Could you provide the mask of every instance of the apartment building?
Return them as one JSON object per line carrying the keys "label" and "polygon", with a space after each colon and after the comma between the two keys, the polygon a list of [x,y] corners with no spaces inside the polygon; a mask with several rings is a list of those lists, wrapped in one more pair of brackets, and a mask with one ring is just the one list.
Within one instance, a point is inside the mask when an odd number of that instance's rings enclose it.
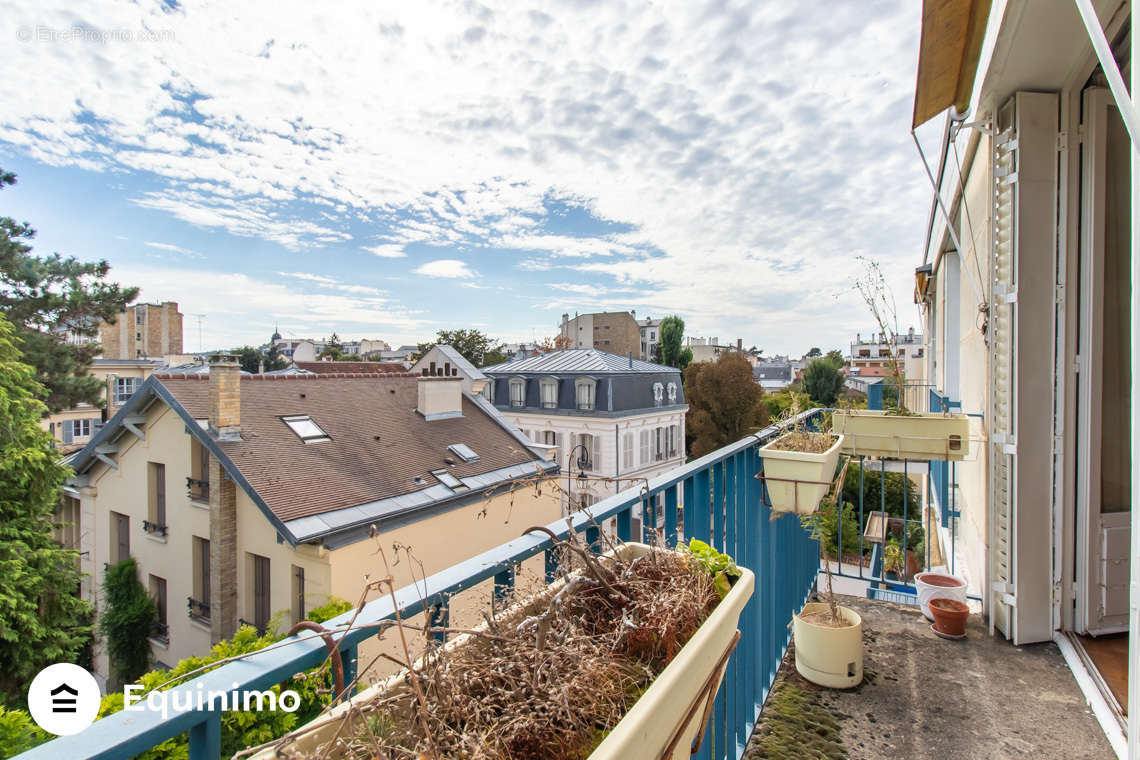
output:
{"label": "apartment building", "polygon": [[685,462],[685,399],[679,370],[593,349],[566,349],[497,365],[481,370],[491,381],[485,393],[505,419],[534,442],[554,448],[570,482],[563,497],[564,508],[573,511]]}
{"label": "apartment building", "polygon": [[608,353],[624,355],[642,356],[641,343],[641,330],[633,312],[620,311],[583,314],[577,314],[571,319],[568,314],[563,314],[559,333],[567,343],[567,347],[574,349],[587,349],[592,348]]}
{"label": "apartment building", "polygon": [[891,356],[893,352],[902,366],[905,381],[909,383],[920,382],[927,377],[923,335],[910,326],[906,333],[896,336],[893,347],[887,336],[880,332],[867,335],[858,332],[856,338],[850,345],[849,363],[851,375],[871,377],[888,376]]}
{"label": "apartment building", "polygon": [[129,306],[120,314],[115,323],[104,323],[100,325],[99,334],[103,358],[122,360],[151,358],[174,354],[181,354],[183,350],[183,317],[176,302],[165,302],[157,304],[139,303]]}
{"label": "apartment building", "polygon": [[[371,375],[241,375],[235,362],[212,363],[208,375],[153,374],[72,462],[76,474],[67,487],[63,508],[82,552],[83,595],[99,607],[103,567],[132,555],[138,562],[141,579],[159,604],[159,620],[150,639],[156,661],[167,664],[203,652],[247,622],[263,629],[276,619],[290,625],[332,595],[356,600],[368,574],[380,576],[376,546],[411,545],[420,564],[414,571],[431,573],[518,536],[527,526],[557,519],[561,507],[550,489],[524,487],[557,474],[558,466],[535,450],[480,397],[463,393],[460,378]],[[398,586],[412,582],[411,562],[396,568]],[[108,673],[107,655],[98,651],[96,669]]]}

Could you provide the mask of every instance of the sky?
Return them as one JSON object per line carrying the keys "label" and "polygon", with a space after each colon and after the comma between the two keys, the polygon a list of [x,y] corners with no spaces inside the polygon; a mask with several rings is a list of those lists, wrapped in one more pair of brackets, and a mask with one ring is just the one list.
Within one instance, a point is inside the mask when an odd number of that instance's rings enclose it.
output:
{"label": "sky", "polygon": [[472,327],[509,342],[554,336],[563,313],[635,310],[639,317],[681,314],[688,335],[743,341],[772,354],[842,346],[874,325],[852,286],[866,256],[880,263],[895,294],[901,328],[919,324],[911,299],[913,268],[921,263],[931,191],[909,132],[922,7],[912,0],[755,1],[557,0],[538,2],[252,2],[10,3],[0,0],[0,167],[18,173],[18,185],[0,191],[0,212],[37,228],[36,251],[111,262],[111,279],[140,287],[145,302],[177,301],[185,317],[185,350],[264,343],[276,327],[284,336],[385,339],[394,346],[426,340],[438,330]]}

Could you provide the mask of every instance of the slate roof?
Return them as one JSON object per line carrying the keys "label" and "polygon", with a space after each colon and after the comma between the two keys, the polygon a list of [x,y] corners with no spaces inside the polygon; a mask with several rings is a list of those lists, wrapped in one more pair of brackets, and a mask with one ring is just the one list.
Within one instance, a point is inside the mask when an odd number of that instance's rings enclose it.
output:
{"label": "slate roof", "polygon": [[302,361],[294,362],[297,367],[318,375],[342,373],[353,374],[406,374],[407,370],[398,364],[378,362],[360,361]]}
{"label": "slate roof", "polygon": [[526,373],[583,373],[587,374],[608,373],[619,374],[677,372],[675,368],[643,361],[602,351],[591,348],[554,351],[491,366],[483,369],[484,374],[502,376]]}

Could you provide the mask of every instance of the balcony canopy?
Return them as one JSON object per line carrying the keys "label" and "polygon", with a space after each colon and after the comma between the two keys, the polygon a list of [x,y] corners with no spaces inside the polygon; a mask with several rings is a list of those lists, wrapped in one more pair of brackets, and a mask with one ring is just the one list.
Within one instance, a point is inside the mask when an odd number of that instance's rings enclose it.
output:
{"label": "balcony canopy", "polygon": [[968,108],[991,4],[991,0],[924,0],[920,47],[912,126],[916,128],[952,105],[961,113]]}

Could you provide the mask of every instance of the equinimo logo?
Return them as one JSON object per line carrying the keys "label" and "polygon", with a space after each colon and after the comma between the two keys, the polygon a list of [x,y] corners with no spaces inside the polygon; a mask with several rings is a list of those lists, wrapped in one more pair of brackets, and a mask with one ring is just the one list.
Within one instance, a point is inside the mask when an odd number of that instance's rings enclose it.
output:
{"label": "equinimo logo", "polygon": [[85,729],[93,723],[97,715],[101,699],[100,689],[93,675],[80,666],[68,663],[57,663],[45,668],[36,675],[29,688],[28,697],[29,710],[34,721],[45,731],[60,736],[76,734]]}

